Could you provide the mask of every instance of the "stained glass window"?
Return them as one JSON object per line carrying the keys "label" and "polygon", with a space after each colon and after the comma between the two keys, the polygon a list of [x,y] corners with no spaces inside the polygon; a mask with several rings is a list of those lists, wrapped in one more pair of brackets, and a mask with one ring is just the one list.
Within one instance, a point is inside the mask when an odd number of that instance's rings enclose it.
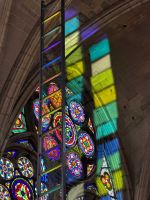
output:
{"label": "stained glass window", "polygon": [[32,164],[28,158],[24,157],[20,157],[18,160],[18,165],[19,169],[23,176],[27,177],[28,178],[34,177],[33,176],[34,172],[33,174],[33,168]]}
{"label": "stained glass window", "polygon": [[0,184],[0,199],[3,200],[11,200],[10,194],[7,188],[4,186]]}
{"label": "stained glass window", "polygon": [[34,193],[32,187],[25,179],[21,178],[16,178],[12,183],[11,187],[13,198],[15,199],[22,200],[20,199],[30,200],[34,200],[35,198]]}
{"label": "stained glass window", "polygon": [[3,157],[1,158],[0,159],[0,175],[3,179],[8,180],[12,179],[14,175],[14,167],[13,163],[8,159]]}
{"label": "stained glass window", "polygon": [[12,133],[22,133],[27,131],[25,118],[24,113],[24,108],[23,110],[19,115],[15,123],[15,124],[12,129]]}

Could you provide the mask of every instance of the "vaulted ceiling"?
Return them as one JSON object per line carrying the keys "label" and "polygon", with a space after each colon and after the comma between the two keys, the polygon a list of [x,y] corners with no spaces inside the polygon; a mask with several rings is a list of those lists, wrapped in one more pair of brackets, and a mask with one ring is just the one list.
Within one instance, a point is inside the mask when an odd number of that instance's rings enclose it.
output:
{"label": "vaulted ceiling", "polygon": [[[117,90],[120,120],[119,123],[119,135],[121,142],[127,168],[127,172],[126,176],[130,179],[129,189],[131,189],[132,199],[139,200],[148,200],[150,194],[148,188],[150,181],[150,171],[149,169],[150,159],[149,155],[150,151],[149,138],[150,140],[150,118],[149,114],[150,108],[150,58],[149,54],[150,50],[150,28],[149,24],[150,14],[150,0],[71,0],[67,0],[65,6],[72,6],[78,10],[82,23],[87,25],[93,21],[98,24],[100,31],[107,33],[111,43],[112,65],[114,72]],[[0,3],[0,149],[3,150],[7,141],[11,127],[20,110],[25,104],[38,82],[38,74],[40,30],[40,0],[1,0]]]}

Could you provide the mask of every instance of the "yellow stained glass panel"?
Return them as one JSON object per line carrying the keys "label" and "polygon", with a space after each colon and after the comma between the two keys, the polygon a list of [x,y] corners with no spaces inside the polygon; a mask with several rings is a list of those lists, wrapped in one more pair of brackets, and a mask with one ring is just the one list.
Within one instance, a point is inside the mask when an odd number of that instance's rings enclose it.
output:
{"label": "yellow stained glass panel", "polygon": [[97,92],[96,93],[113,84],[114,82],[112,70],[110,67],[109,69],[108,69],[101,73],[96,75],[97,76],[92,77],[91,79],[91,83],[93,91],[93,92]]}
{"label": "yellow stained glass panel", "polygon": [[114,85],[107,88],[100,92],[94,94],[94,104],[96,108],[97,108],[110,103],[111,102],[116,100],[116,91],[114,86]]}
{"label": "yellow stained glass panel", "polygon": [[84,62],[82,61],[80,61],[70,66],[66,67],[67,77],[67,79],[68,81],[73,79],[83,74],[84,72]]}

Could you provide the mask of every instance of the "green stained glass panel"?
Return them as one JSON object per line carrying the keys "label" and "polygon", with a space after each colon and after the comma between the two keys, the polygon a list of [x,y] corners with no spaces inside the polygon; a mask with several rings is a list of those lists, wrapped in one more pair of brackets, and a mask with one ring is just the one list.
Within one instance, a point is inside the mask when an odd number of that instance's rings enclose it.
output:
{"label": "green stained glass panel", "polygon": [[108,121],[108,122],[103,124],[99,126],[98,125],[97,132],[97,138],[98,140],[111,134],[115,133],[117,130],[117,119],[115,119]]}
{"label": "green stained glass panel", "polygon": [[94,113],[93,117],[94,115],[94,122],[95,126],[98,126],[104,123],[108,122],[113,119],[116,119],[118,116],[118,112],[117,105],[116,101],[115,101],[111,103],[96,109],[95,108],[93,115]]}

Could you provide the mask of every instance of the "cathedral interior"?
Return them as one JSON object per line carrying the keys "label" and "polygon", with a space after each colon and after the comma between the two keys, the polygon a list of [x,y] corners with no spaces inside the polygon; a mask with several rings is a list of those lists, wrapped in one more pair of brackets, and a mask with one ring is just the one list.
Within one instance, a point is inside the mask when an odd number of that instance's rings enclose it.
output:
{"label": "cathedral interior", "polygon": [[[0,200],[65,200],[150,200],[150,168],[150,92],[148,88],[150,88],[150,0],[50,0],[0,0]],[[62,19],[64,14],[64,25]]]}

